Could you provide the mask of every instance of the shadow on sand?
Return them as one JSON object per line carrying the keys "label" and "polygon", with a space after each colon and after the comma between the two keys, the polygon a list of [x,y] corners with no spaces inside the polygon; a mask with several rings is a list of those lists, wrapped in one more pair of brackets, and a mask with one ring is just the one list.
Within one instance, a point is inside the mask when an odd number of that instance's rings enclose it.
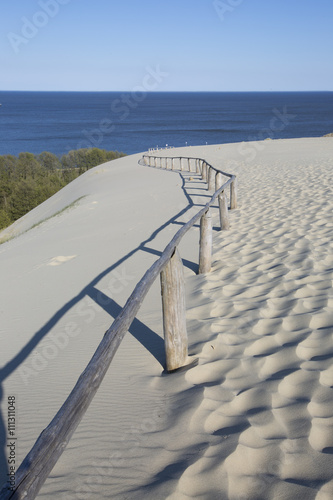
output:
{"label": "shadow on sand", "polygon": [[[152,233],[150,237],[148,238],[126,255],[110,266],[93,279],[81,292],[74,297],[55,313],[41,329],[36,332],[28,343],[4,366],[0,370],[0,401],[2,401],[3,393],[2,384],[12,373],[20,367],[41,341],[64,316],[83,299],[88,296],[106,311],[113,319],[121,312],[122,308],[115,300],[107,296],[95,287],[103,278],[116,269],[139,251],[147,252],[159,256],[163,253],[146,246],[155,239],[158,234],[171,224],[177,224],[177,219],[187,213],[194,205],[191,197],[187,192],[186,184],[187,178],[191,175],[194,179],[199,178],[192,173],[187,176],[186,173],[180,174],[182,181],[182,189],[188,202],[187,206],[172,217]],[[130,327],[129,331],[158,361],[163,367],[165,363],[164,342],[162,338],[139,320],[135,318]],[[6,448],[7,444],[7,431],[6,427],[7,417],[0,412],[0,494],[2,485],[7,482],[8,468]],[[198,266],[197,264],[184,259],[182,263],[196,273]]]}

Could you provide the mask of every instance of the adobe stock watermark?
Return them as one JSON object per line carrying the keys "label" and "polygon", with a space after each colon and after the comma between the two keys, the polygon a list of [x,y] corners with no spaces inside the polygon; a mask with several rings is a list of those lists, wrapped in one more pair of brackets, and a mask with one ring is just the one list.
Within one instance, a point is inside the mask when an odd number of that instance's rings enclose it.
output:
{"label": "adobe stock watermark", "polygon": [[282,112],[276,108],[272,110],[273,116],[270,121],[268,127],[261,129],[257,135],[253,136],[248,136],[248,142],[241,143],[238,149],[239,154],[246,157],[245,160],[248,161],[253,161],[256,157],[258,152],[265,149],[266,145],[263,141],[266,139],[274,139],[276,135],[284,130],[288,127],[292,120],[297,119],[297,115],[288,113],[287,106],[283,106]]}
{"label": "adobe stock watermark", "polygon": [[[82,328],[77,321],[69,321],[62,330],[55,332],[49,332],[48,337],[49,343],[38,350],[34,351],[28,362],[20,366],[18,371],[23,382],[26,385],[48,367],[50,361],[58,357],[61,351],[65,350],[73,338],[78,337],[82,332]],[[136,277],[127,274],[125,267],[121,270],[115,270],[110,277],[108,285],[96,294],[97,301],[91,299],[86,297],[78,303],[74,311],[75,315],[81,318],[81,324],[84,323],[88,325],[92,323],[103,307],[113,300],[107,294],[114,295],[121,293]]]}
{"label": "adobe stock watermark", "polygon": [[69,4],[72,0],[39,0],[38,4],[41,9],[34,13],[31,19],[25,17],[21,17],[22,25],[20,33],[9,32],[7,36],[12,48],[16,54],[18,54],[22,46],[27,45],[39,32],[43,28],[49,23],[49,21],[57,16],[61,8],[61,6]]}
{"label": "adobe stock watermark", "polygon": [[[132,110],[136,109],[147,97],[148,92],[155,91],[169,75],[169,73],[162,71],[158,63],[154,68],[147,66],[145,74],[140,85],[135,86],[131,91],[122,93],[119,98],[113,99],[110,105],[111,118],[107,117],[103,118],[95,128],[82,130],[82,135],[86,138],[77,144],[76,149],[85,149],[95,147],[97,148],[101,146],[105,136],[115,131],[117,122],[122,122],[128,118]],[[68,153],[72,148],[67,147]]]}
{"label": "adobe stock watermark", "polygon": [[214,0],[213,5],[214,8],[217,14],[222,22],[225,21],[226,15],[234,12],[237,7],[241,5],[244,1],[245,0],[224,0],[226,1],[218,0]]}

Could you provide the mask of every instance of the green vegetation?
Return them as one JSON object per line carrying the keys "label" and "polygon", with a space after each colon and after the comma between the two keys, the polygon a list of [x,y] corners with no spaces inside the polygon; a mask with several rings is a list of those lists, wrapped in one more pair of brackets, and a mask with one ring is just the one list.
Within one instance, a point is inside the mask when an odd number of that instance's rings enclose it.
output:
{"label": "green vegetation", "polygon": [[[47,221],[57,216],[62,214],[63,212],[68,211],[68,210],[77,206],[79,201],[84,198],[85,198],[85,196],[81,196],[65,207],[52,215],[51,216],[44,219],[35,224],[25,232],[36,227],[37,227]],[[0,239],[0,243],[1,245],[1,241]]]}
{"label": "green vegetation", "polygon": [[[35,224],[25,231],[23,232],[25,233],[32,229],[57,216],[62,214],[62,213],[71,209],[72,208],[76,207],[81,199],[85,198],[85,196],[81,196],[65,207],[52,215],[51,216],[44,219]],[[17,235],[13,235],[7,234],[7,235],[1,238],[0,236],[0,245],[12,239]]]}
{"label": "green vegetation", "polygon": [[102,150],[97,148],[73,150],[59,158],[54,154],[47,152],[36,155],[29,153],[22,153],[17,157],[10,155],[0,156],[0,230],[8,226],[54,194],[87,170],[98,165],[126,155],[117,152]]}

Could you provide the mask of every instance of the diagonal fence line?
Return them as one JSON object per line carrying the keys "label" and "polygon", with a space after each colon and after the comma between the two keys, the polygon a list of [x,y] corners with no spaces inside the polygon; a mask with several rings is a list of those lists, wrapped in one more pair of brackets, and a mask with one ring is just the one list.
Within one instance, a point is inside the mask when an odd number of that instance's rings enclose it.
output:
{"label": "diagonal fence line", "polygon": [[[211,228],[210,208],[218,197],[220,204],[221,230],[223,227],[222,210],[225,217],[225,189],[230,186],[230,209],[237,207],[236,176],[220,171],[201,158],[178,157],[171,159],[171,171],[175,164],[174,160],[179,160],[179,171],[184,171],[184,160],[186,160],[189,173],[194,160],[196,173],[200,173],[202,177],[208,184],[208,189],[212,189],[215,174],[215,191],[209,202],[180,229],[165,248],[159,259],[149,268],[133,290],[125,305],[104,336],[87,366],[80,376],[74,388],[47,428],[43,430],[34,445],[17,470],[15,487],[4,486],[0,493],[0,500],[33,500],[36,496],[66,447],[100,386],[118,348],[141,306],[144,298],[160,273],[161,279],[164,335],[166,348],[167,371],[171,372],[192,362],[187,353],[186,312],[183,285],[183,268],[177,248],[183,237],[194,225],[200,219],[201,230],[200,241],[199,272],[209,272],[211,255]],[[144,155],[139,163],[149,167],[152,160],[156,164],[159,157]],[[230,178],[222,185],[221,174]],[[165,162],[166,169],[170,162],[168,158]]]}

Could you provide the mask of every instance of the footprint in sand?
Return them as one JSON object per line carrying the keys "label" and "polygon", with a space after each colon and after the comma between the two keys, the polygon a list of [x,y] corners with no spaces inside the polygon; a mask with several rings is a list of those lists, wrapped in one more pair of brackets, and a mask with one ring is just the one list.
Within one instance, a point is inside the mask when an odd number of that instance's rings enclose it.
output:
{"label": "footprint in sand", "polygon": [[51,266],[56,266],[61,265],[77,257],[77,255],[74,255],[70,256],[58,256],[51,259],[49,261],[46,265]]}
{"label": "footprint in sand", "polygon": [[77,257],[77,255],[72,255],[74,256],[58,256],[51,259],[35,266],[29,271],[27,272],[30,273],[36,271],[45,266],[52,266],[52,267],[60,265],[65,263]]}

